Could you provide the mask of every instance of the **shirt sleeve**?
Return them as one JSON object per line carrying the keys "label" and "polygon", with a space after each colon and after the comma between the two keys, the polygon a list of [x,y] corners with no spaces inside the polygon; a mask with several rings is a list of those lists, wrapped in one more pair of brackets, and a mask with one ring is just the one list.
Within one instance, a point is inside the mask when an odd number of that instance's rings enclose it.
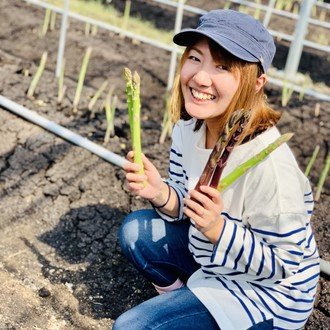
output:
{"label": "shirt sleeve", "polygon": [[268,280],[274,281],[283,279],[292,276],[297,272],[304,253],[304,244],[306,240],[306,218],[305,214],[280,214],[272,218],[263,218],[262,215],[253,219],[253,227],[241,226],[229,220],[225,220],[224,227],[218,242],[214,249],[211,261],[213,272],[217,269],[223,274],[228,276],[232,276],[237,279],[241,278],[246,280],[248,275],[249,280],[259,281]]}
{"label": "shirt sleeve", "polygon": [[249,173],[247,179],[244,200],[244,208],[242,216],[244,224],[226,219],[223,230],[213,252],[209,271],[217,272],[234,278],[255,281],[268,281],[275,282],[289,277],[297,273],[301,262],[303,260],[310,215],[304,204],[304,190],[306,179],[297,168],[284,164],[285,170],[281,168],[283,162],[274,162],[269,159]]}
{"label": "shirt sleeve", "polygon": [[183,166],[183,140],[182,135],[183,125],[179,120],[179,123],[174,126],[172,134],[172,144],[170,150],[170,157],[168,173],[168,177],[165,181],[169,186],[173,188],[177,196],[179,205],[178,217],[172,217],[166,214],[160,210],[156,208],[154,208],[160,217],[165,220],[170,221],[176,221],[181,220],[186,218],[183,212],[183,197],[187,194],[187,190],[185,186],[186,178],[186,172]]}

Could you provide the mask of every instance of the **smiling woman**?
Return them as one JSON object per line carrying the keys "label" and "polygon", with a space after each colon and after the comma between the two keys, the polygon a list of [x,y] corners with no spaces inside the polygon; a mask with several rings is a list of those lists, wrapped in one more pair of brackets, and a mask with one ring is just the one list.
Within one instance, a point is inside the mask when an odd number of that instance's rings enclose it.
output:
{"label": "smiling woman", "polygon": [[[152,282],[160,296],[139,305],[120,316],[114,326],[114,330],[128,329],[140,330],[149,328],[180,329],[184,327],[196,329],[295,329],[303,327],[312,311],[319,275],[319,257],[310,223],[313,201],[310,184],[299,168],[289,147],[285,143],[221,194],[211,186],[205,185],[195,188],[215,144],[235,110],[249,114],[242,135],[231,151],[223,175],[234,169],[281,136],[275,126],[281,115],[267,105],[263,88],[267,80],[266,72],[275,54],[274,41],[266,29],[257,21],[248,15],[230,10],[214,10],[202,16],[196,29],[186,29],[174,36],[174,42],[187,47],[181,60],[172,95],[171,110],[176,123],[173,130],[168,179],[164,182],[156,168],[146,156],[143,161],[145,176],[138,174],[136,164],[129,162],[125,165],[127,183],[131,192],[150,201],[155,211],[134,211],[125,220],[120,231],[120,244],[126,256],[144,276]],[[156,241],[152,240],[152,234],[165,227],[163,236]]]}

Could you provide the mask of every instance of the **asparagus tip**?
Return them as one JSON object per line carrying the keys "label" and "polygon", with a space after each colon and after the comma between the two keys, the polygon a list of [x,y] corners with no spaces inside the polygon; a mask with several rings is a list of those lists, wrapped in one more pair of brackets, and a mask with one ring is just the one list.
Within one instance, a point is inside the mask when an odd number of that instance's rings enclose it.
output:
{"label": "asparagus tip", "polygon": [[136,86],[140,86],[140,77],[138,73],[136,72],[138,71],[134,71],[133,80],[133,81]]}
{"label": "asparagus tip", "polygon": [[130,69],[126,67],[124,69],[124,77],[126,81],[127,82],[131,82],[132,80],[132,74]]}

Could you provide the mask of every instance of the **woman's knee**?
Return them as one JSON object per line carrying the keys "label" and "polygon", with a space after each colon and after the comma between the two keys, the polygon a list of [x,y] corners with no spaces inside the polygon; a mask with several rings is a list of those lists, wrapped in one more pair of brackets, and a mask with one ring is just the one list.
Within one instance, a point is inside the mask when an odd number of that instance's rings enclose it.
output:
{"label": "woman's knee", "polygon": [[131,213],[125,218],[119,230],[119,242],[122,249],[125,254],[128,250],[135,249],[139,245],[144,242],[150,241],[152,233],[152,230],[150,230],[151,223],[151,219],[155,218],[155,210],[140,210]]}

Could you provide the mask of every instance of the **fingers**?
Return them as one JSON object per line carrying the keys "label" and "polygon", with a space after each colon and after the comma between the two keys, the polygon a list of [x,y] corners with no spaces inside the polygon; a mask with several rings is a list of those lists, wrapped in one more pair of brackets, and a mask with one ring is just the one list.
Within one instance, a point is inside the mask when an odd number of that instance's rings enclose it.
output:
{"label": "fingers", "polygon": [[201,192],[206,194],[212,199],[214,203],[221,205],[222,205],[222,199],[220,193],[217,189],[213,188],[212,187],[203,185],[204,186],[200,186],[200,188]]}
{"label": "fingers", "polygon": [[142,159],[144,166],[145,170],[150,171],[150,170],[154,170],[156,169],[155,167],[149,159],[142,153]]}
{"label": "fingers", "polygon": [[127,185],[130,191],[132,192],[136,192],[140,190],[144,189],[144,184],[142,183],[131,182],[127,182]]}
{"label": "fingers", "polygon": [[188,207],[184,207],[184,213],[187,217],[192,219],[194,220],[197,227],[197,229],[201,228],[205,222],[205,221],[202,217],[195,213],[192,209]]}
{"label": "fingers", "polygon": [[123,165],[123,167],[124,171],[129,172],[138,172],[140,169],[140,165],[136,164],[132,162],[128,162]]}
{"label": "fingers", "polygon": [[191,190],[189,193],[192,200],[195,200],[196,204],[200,203],[202,207],[205,208],[209,209],[212,208],[214,203],[210,196],[196,190]]}
{"label": "fingers", "polygon": [[128,172],[126,175],[126,179],[130,182],[143,182],[147,180],[148,179],[146,175],[142,174],[139,174],[135,172]]}
{"label": "fingers", "polygon": [[197,202],[192,199],[188,198],[184,198],[184,203],[187,207],[189,209],[193,211],[198,215],[202,216],[204,214],[204,210],[205,210],[204,206]]}
{"label": "fingers", "polygon": [[[124,170],[128,172],[128,171],[135,172],[140,170],[140,165],[134,163],[134,151],[129,151],[126,156],[127,160],[129,160],[130,163],[124,165],[123,168]],[[142,158],[144,169],[148,171],[157,169],[155,167],[147,157],[142,153]]]}

